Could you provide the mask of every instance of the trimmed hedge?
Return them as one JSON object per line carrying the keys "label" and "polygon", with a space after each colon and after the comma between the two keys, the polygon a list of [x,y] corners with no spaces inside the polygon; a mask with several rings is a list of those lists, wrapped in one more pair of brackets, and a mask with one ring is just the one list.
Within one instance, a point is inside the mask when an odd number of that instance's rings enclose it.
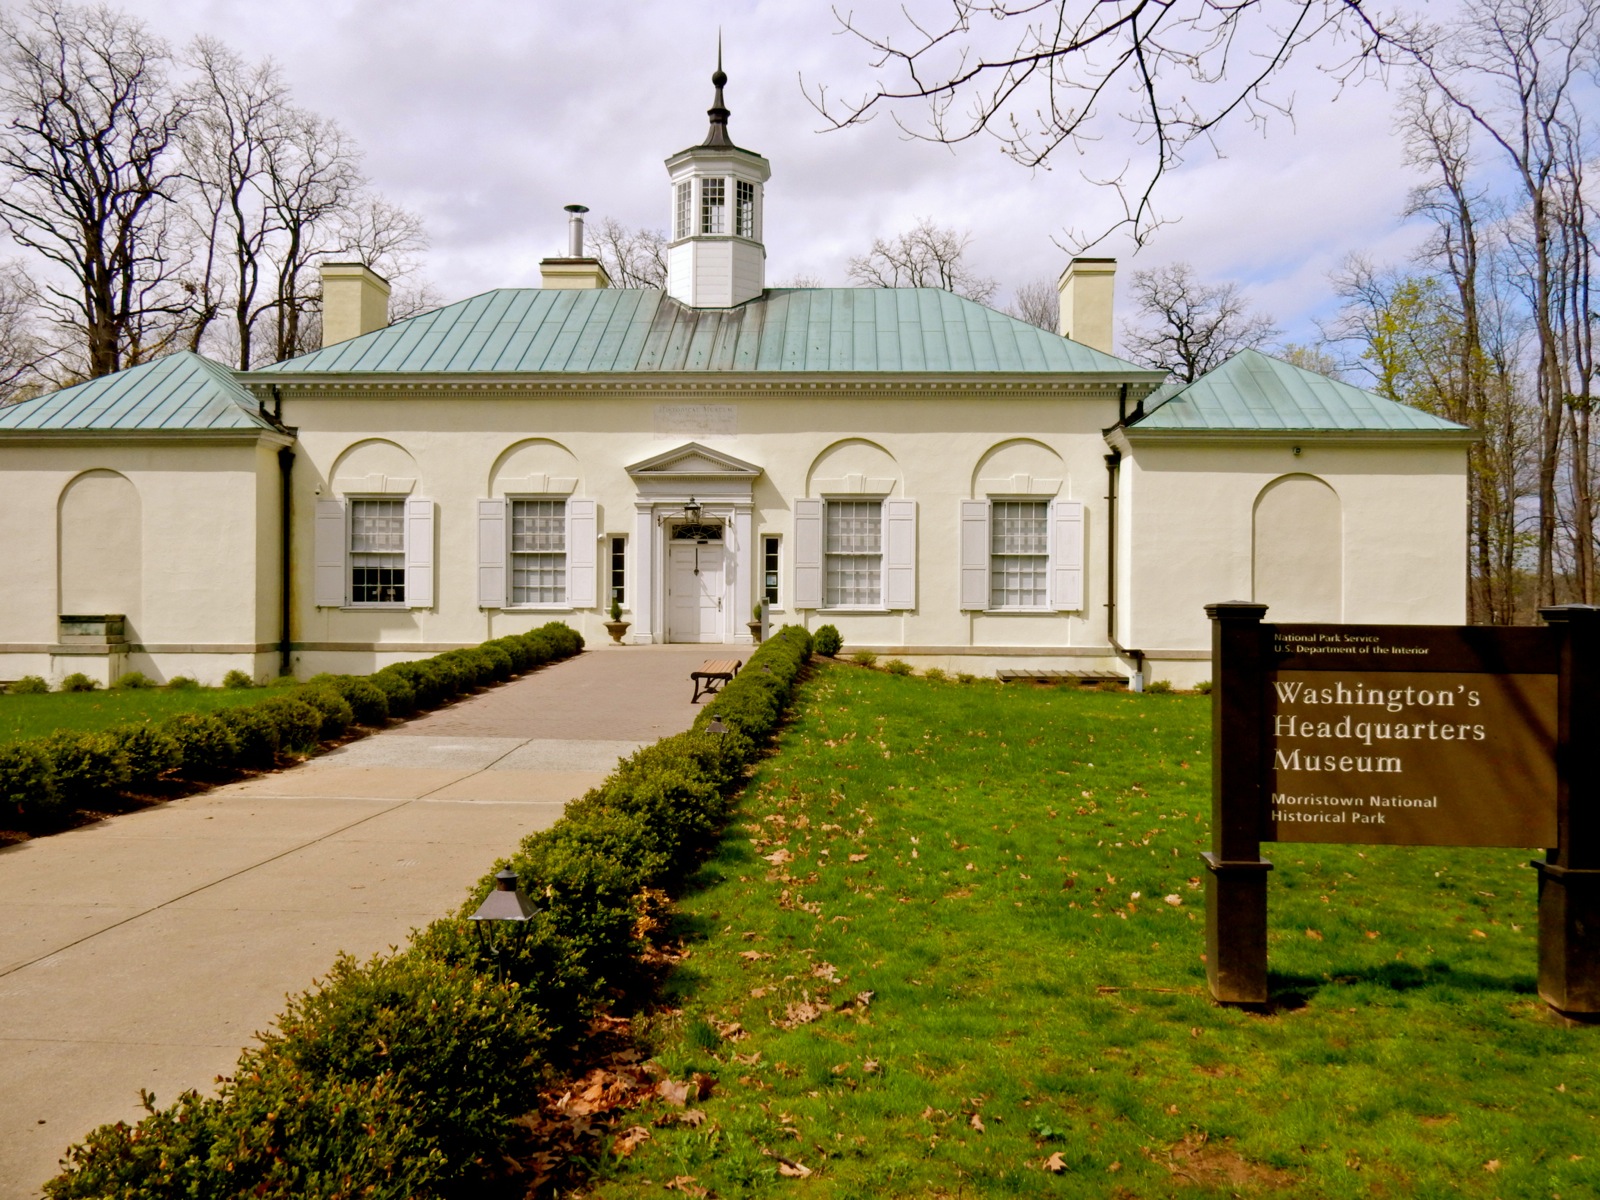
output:
{"label": "trimmed hedge", "polygon": [[[812,651],[806,631],[788,626],[763,643],[689,730],[637,751],[547,830],[531,834],[495,870],[509,866],[539,909],[524,929],[490,948],[467,918],[495,882],[487,873],[459,912],[416,932],[406,949],[362,963],[343,956],[317,988],[294,1000],[259,1045],[247,1050],[215,1100],[187,1093],[137,1123],[103,1126],[68,1151],[63,1174],[44,1186],[49,1200],[166,1200],[170,1197],[442,1197],[475,1195],[513,1143],[513,1119],[530,1108],[545,1066],[582,1033],[599,1005],[643,981],[642,930],[651,894],[676,891],[719,838],[746,768],[771,733]],[[503,670],[496,657],[451,654],[451,662],[425,670],[402,663],[377,674],[407,678],[422,694],[481,670]],[[527,635],[538,663],[573,652],[576,634]],[[524,669],[514,648],[501,646],[513,669]],[[711,733],[707,726],[719,715],[727,732]]]}
{"label": "trimmed hedge", "polygon": [[564,624],[551,623],[525,634],[503,637],[475,648],[450,651],[433,658],[392,665],[366,677],[321,675],[291,691],[267,690],[260,701],[204,716],[186,713],[155,725],[128,725],[93,734],[60,734],[0,748],[0,802],[27,823],[75,810],[117,790],[149,786],[172,770],[197,780],[222,779],[242,769],[270,770],[284,753],[309,750],[320,741],[340,737],[354,725],[380,725],[391,717],[403,717],[543,664],[576,654],[583,648],[583,638]]}

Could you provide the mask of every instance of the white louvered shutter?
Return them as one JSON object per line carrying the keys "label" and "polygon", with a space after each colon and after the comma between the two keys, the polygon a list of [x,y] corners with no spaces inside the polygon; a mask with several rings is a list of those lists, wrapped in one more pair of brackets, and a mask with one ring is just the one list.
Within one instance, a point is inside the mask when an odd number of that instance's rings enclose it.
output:
{"label": "white louvered shutter", "polygon": [[566,505],[567,605],[573,608],[589,608],[596,606],[596,545],[598,536],[596,502],[591,499],[569,499]]}
{"label": "white louvered shutter", "polygon": [[885,536],[885,582],[884,587],[885,607],[891,610],[914,609],[916,596],[917,506],[914,500],[890,499],[883,502],[882,514]]}
{"label": "white louvered shutter", "polygon": [[478,606],[483,609],[497,609],[505,607],[507,600],[507,501],[503,499],[480,499],[477,506],[478,560]]}
{"label": "white louvered shutter", "polygon": [[990,507],[987,500],[962,500],[960,514],[960,609],[965,610],[983,610],[989,605],[989,538]]}
{"label": "white louvered shutter", "polygon": [[342,607],[346,602],[346,584],[348,576],[346,565],[346,519],[344,502],[337,499],[316,501],[313,550],[314,564],[314,602],[317,607]]}
{"label": "white louvered shutter", "polygon": [[823,501],[816,499],[795,499],[794,504],[794,541],[793,560],[794,582],[794,604],[797,609],[816,609],[821,607],[823,590]]}
{"label": "white louvered shutter", "polygon": [[407,606],[411,608],[432,608],[434,603],[434,503],[431,499],[411,497],[405,500],[405,575]]}
{"label": "white louvered shutter", "polygon": [[1084,557],[1084,505],[1080,502],[1057,499],[1051,507],[1051,579],[1053,608],[1063,611],[1077,611],[1083,609]]}

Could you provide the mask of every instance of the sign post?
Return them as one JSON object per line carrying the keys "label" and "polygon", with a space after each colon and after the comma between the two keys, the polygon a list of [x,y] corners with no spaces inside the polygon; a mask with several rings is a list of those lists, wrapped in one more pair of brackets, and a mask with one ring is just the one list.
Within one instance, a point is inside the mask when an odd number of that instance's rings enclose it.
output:
{"label": "sign post", "polygon": [[1207,974],[1212,996],[1225,1004],[1262,1004],[1268,1000],[1266,927],[1268,862],[1260,857],[1261,841],[1379,845],[1547,847],[1539,872],[1539,992],[1552,1007],[1569,1014],[1600,1014],[1600,607],[1570,606],[1543,610],[1547,628],[1266,624],[1263,605],[1235,602],[1207,606],[1214,634],[1212,850],[1207,854]]}
{"label": "sign post", "polygon": [[1574,605],[1542,609],[1541,616],[1560,633],[1560,711],[1557,746],[1557,837],[1543,859],[1532,862],[1538,873],[1539,956],[1538,987],[1540,996],[1556,1010],[1574,1014],[1600,1014],[1600,607]]}
{"label": "sign post", "polygon": [[1267,1000],[1267,873],[1273,865],[1260,857],[1266,723],[1264,678],[1266,643],[1261,634],[1266,605],[1232,602],[1206,606],[1212,625],[1215,678],[1212,694],[1212,850],[1206,853],[1206,961],[1208,982],[1214,998],[1230,1004],[1264,1004]]}

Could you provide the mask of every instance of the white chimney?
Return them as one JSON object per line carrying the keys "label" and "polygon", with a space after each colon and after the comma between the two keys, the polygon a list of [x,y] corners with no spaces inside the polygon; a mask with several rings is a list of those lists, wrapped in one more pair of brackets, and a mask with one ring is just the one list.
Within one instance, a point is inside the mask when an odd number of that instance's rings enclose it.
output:
{"label": "white chimney", "polygon": [[583,214],[589,211],[585,205],[571,203],[563,209],[569,214],[568,227],[568,252],[565,258],[547,258],[540,261],[541,286],[548,289],[597,289],[611,286],[609,277],[599,260],[584,255],[584,229]]}
{"label": "white chimney", "polygon": [[324,262],[320,268],[323,296],[322,345],[326,347],[385,327],[389,324],[388,305],[391,287],[385,279],[361,262]]}
{"label": "white chimney", "polygon": [[1113,309],[1116,260],[1112,258],[1075,258],[1068,265],[1058,281],[1059,303],[1059,332],[1063,336],[1108,354],[1113,353]]}

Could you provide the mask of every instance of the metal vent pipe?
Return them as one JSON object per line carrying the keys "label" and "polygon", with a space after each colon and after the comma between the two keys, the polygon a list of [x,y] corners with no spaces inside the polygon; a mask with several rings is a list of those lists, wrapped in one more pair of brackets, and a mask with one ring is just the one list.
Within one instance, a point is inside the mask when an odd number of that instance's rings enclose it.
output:
{"label": "metal vent pipe", "polygon": [[579,204],[568,204],[564,210],[570,214],[568,231],[569,235],[568,257],[574,259],[583,258],[584,223],[582,214],[589,211],[586,206]]}

